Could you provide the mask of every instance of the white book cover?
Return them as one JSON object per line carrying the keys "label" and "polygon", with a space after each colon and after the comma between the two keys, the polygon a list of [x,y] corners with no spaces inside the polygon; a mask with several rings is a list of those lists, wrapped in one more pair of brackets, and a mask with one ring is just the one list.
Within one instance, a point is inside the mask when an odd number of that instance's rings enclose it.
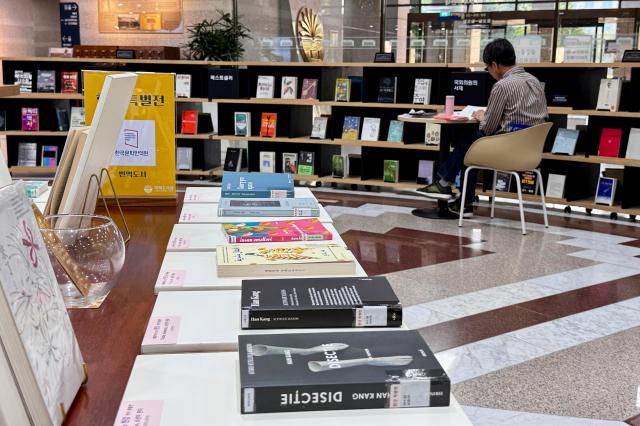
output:
{"label": "white book cover", "polygon": [[18,144],[18,161],[17,166],[36,167],[37,147],[37,143],[33,142],[22,142]]}
{"label": "white book cover", "polygon": [[[144,335],[141,347],[141,354],[160,353],[171,353],[212,351],[238,351],[238,336],[249,334],[268,334],[330,332],[387,331],[396,329],[387,327],[353,328],[348,327],[334,328],[272,329],[241,329],[241,290],[220,290],[218,291],[201,291],[197,292],[181,291],[162,292],[158,295]],[[203,324],[216,324],[216,327],[207,327]],[[407,330],[406,326],[396,328]]]}
{"label": "white book cover", "polygon": [[175,79],[176,90],[175,91],[175,96],[181,98],[191,98],[191,74],[176,74]]}
{"label": "white book cover", "polygon": [[[215,251],[203,252],[186,251],[180,252],[166,251],[154,288],[156,295],[162,292],[175,291],[224,290],[241,290],[243,278],[231,277],[218,277]],[[367,277],[366,273],[360,264],[356,260],[356,269],[354,274],[345,276]],[[281,276],[272,278],[279,279],[292,278],[290,277]],[[329,275],[318,275],[317,277],[329,277]]]}
{"label": "white book cover", "polygon": [[[212,204],[219,203],[221,196],[221,187],[217,186],[216,187],[206,186],[191,186],[186,188],[185,192],[184,203],[195,203]],[[294,187],[294,198],[316,198],[309,187]]]}
{"label": "white book cover", "polygon": [[61,407],[68,411],[84,379],[83,359],[56,280],[45,245],[22,182],[0,188],[0,288],[0,339],[25,405],[34,425],[61,424],[64,416]]}
{"label": "white book cover", "polygon": [[[179,220],[180,223],[204,224],[215,223],[250,222],[257,222],[264,221],[266,217],[244,217],[220,216],[218,213],[218,204],[184,204]],[[323,223],[332,223],[333,221],[323,206],[319,204],[319,209],[320,213],[318,217],[319,221]],[[278,217],[277,220],[281,221],[301,219],[299,217],[293,217]]]}
{"label": "white book cover", "polygon": [[70,127],[85,127],[85,112],[84,107],[71,107],[70,122]]}
{"label": "white book cover", "polygon": [[256,98],[274,98],[274,76],[258,76],[256,92]]}
{"label": "white book cover", "polygon": [[[298,153],[282,152],[282,168],[281,172],[286,173],[290,173],[295,174],[297,173]],[[294,196],[298,197],[297,196],[294,192]]]}
{"label": "white book cover", "polygon": [[622,87],[622,80],[618,78],[614,78],[610,79],[601,79],[596,108],[597,110],[618,111]]}
{"label": "white book cover", "polygon": [[423,78],[416,78],[414,85],[413,104],[430,104],[430,99],[432,80]]}
{"label": "white book cover", "polygon": [[546,196],[549,197],[560,198],[564,198],[564,191],[565,189],[566,175],[550,174],[549,173],[548,178],[546,192]]}
{"label": "white book cover", "polygon": [[260,166],[259,171],[262,173],[275,173],[275,152],[269,151],[260,151]]}
{"label": "white book cover", "polygon": [[298,77],[284,76],[283,75],[281,85],[281,99],[296,99],[297,95]]}
{"label": "white book cover", "polygon": [[625,158],[629,159],[633,159],[640,160],[640,128],[631,128],[628,140]]}
{"label": "white book cover", "polygon": [[240,409],[239,361],[237,352],[205,353],[142,355],[136,357],[114,424],[118,426],[130,425],[131,416],[138,415],[144,418],[148,425],[168,426],[172,425],[277,426],[342,426],[347,425],[388,426],[392,424],[406,426],[442,425],[472,426],[454,396],[450,396],[450,406],[444,407],[394,408],[367,410],[349,410],[277,413],[242,415]]}
{"label": "white book cover", "polygon": [[311,134],[311,138],[324,139],[326,138],[326,135],[328,123],[328,117],[321,116],[319,117],[314,117],[313,121],[313,125]]}
{"label": "white book cover", "polygon": [[361,136],[361,140],[370,141],[377,141],[379,137],[381,118],[365,117],[363,121]]}
{"label": "white book cover", "polygon": [[441,137],[441,124],[436,123],[426,122],[425,125],[425,144],[428,145],[439,146]]}
{"label": "white book cover", "polygon": [[193,164],[192,160],[193,160],[193,147],[176,147],[176,170],[192,170]]}

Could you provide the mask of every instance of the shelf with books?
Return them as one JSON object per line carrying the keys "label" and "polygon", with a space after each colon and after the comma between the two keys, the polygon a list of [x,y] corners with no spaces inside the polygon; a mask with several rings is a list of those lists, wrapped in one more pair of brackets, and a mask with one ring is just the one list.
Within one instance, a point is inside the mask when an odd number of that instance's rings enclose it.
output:
{"label": "shelf with books", "polygon": [[175,136],[176,139],[199,139],[208,140],[212,139],[213,136],[216,136],[212,133],[194,134],[185,134],[177,133]]}
{"label": "shelf with books", "polygon": [[640,167],[640,160],[633,159],[599,156],[588,156],[572,155],[574,156],[548,153],[543,153],[542,159],[561,161],[568,161],[584,163],[599,164],[612,164],[635,167]]}
{"label": "shelf with books", "polygon": [[421,110],[428,109],[442,110],[445,105],[433,104],[422,104],[400,103],[365,102],[346,102],[324,101],[318,103],[323,106],[340,107],[365,108],[386,108],[409,109]]}
{"label": "shelf with books", "polygon": [[355,177],[335,178],[331,176],[324,177],[320,177],[317,181],[324,183],[332,183],[350,185],[360,185],[380,187],[385,187],[403,190],[413,190],[423,186],[425,186],[414,182],[405,181],[393,182],[386,182],[381,179],[369,179],[363,180],[360,178]]}
{"label": "shelf with books", "polygon": [[267,142],[299,143],[328,145],[349,146],[360,146],[375,147],[395,149],[405,149],[431,151],[439,151],[439,147],[426,145],[421,143],[407,144],[400,142],[373,141],[338,139],[318,139],[301,137],[299,138],[281,138],[253,137],[249,137],[225,135],[214,135],[212,139],[219,139],[231,141],[244,141]]}
{"label": "shelf with books", "polygon": [[209,102],[209,99],[207,98],[190,98],[176,97],[175,100],[176,102],[189,103],[200,103]]}
{"label": "shelf with books", "polygon": [[8,131],[0,131],[0,135],[9,136],[25,136],[44,137],[57,136],[62,137],[66,137],[68,131],[28,131],[10,130]]}
{"label": "shelf with books", "polygon": [[630,208],[622,208],[621,204],[620,202],[616,202],[611,206],[599,204],[595,204],[593,198],[579,200],[571,201],[569,204],[572,206],[581,207],[587,209],[594,209],[616,213],[620,213],[632,215],[640,215],[640,208],[636,207]]}
{"label": "shelf with books", "polygon": [[35,92],[33,93],[22,93],[16,96],[13,96],[12,99],[31,99],[54,100],[82,100],[84,96],[80,93],[41,93]]}
{"label": "shelf with books", "polygon": [[[513,192],[504,192],[496,191],[496,198],[517,199],[518,197],[517,193]],[[546,202],[550,204],[556,204],[567,205],[568,203],[566,199],[562,198],[549,197],[545,197]],[[522,194],[523,200],[530,202],[540,202],[540,196],[531,194]],[[477,191],[477,195],[480,195],[490,197],[492,196],[492,191]]]}
{"label": "shelf with books", "polygon": [[11,97],[19,95],[20,92],[18,84],[13,84],[11,85],[0,85],[0,97]]}
{"label": "shelf with books", "polygon": [[176,175],[189,176],[196,176],[205,177],[214,176],[215,169],[209,169],[205,170],[199,169],[194,169],[192,170],[176,170]]}
{"label": "shelf with books", "polygon": [[[585,62],[577,63],[563,63],[544,62],[540,63],[529,63],[517,64],[525,68],[601,68],[635,68],[640,67],[640,63],[627,62],[597,63],[590,62],[586,63]],[[447,68],[472,68],[483,69],[487,66],[483,63],[448,63]]]}
{"label": "shelf with books", "polygon": [[51,176],[55,175],[57,167],[35,166],[13,166],[8,169],[12,175],[17,177],[32,176]]}

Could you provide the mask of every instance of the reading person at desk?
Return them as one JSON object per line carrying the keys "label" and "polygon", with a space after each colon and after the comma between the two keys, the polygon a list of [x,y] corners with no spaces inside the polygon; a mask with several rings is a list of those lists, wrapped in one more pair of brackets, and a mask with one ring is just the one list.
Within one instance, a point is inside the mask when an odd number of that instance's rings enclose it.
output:
{"label": "reading person at desk", "polygon": [[[520,66],[516,66],[516,58],[514,49],[511,43],[505,39],[496,39],[486,46],[483,53],[483,60],[490,75],[497,81],[491,91],[486,111],[479,110],[474,112],[472,117],[480,122],[478,132],[469,140],[460,140],[447,158],[441,165],[434,183],[417,190],[417,192],[428,197],[440,199],[452,199],[452,186],[463,167],[465,155],[474,141],[484,136],[508,132],[543,123],[547,117],[547,107],[544,91],[540,82]],[[469,173],[465,205],[464,217],[471,217],[473,213],[472,203],[475,193],[477,170],[473,170]],[[459,216],[460,198],[449,204],[449,211]]]}

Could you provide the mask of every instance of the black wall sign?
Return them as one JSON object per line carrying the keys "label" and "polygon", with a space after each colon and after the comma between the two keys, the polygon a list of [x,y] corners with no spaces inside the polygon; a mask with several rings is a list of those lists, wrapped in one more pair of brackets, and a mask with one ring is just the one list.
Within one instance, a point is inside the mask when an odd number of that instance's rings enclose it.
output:
{"label": "black wall sign", "polygon": [[60,17],[61,39],[61,47],[72,47],[80,44],[79,8],[78,4],[74,2],[66,2],[64,3],[60,3]]}

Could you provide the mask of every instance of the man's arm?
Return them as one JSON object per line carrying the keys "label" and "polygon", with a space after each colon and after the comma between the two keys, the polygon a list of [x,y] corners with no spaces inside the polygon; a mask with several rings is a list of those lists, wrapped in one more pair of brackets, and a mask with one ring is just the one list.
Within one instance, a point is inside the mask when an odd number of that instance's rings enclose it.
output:
{"label": "man's arm", "polygon": [[504,92],[504,88],[497,83],[493,88],[490,95],[486,111],[479,127],[486,135],[493,135],[497,130],[504,112],[504,110],[506,103],[506,97]]}

